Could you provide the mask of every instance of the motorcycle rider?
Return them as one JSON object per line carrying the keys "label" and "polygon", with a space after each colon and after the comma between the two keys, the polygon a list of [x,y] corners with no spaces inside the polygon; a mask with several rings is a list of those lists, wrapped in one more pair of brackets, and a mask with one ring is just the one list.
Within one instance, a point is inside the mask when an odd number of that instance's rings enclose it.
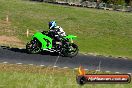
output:
{"label": "motorcycle rider", "polygon": [[66,34],[63,29],[59,26],[58,27],[55,21],[50,21],[49,24],[49,30],[50,28],[49,32],[50,36],[56,41],[58,41],[56,43],[61,41],[61,37],[62,39],[65,35],[66,37]]}

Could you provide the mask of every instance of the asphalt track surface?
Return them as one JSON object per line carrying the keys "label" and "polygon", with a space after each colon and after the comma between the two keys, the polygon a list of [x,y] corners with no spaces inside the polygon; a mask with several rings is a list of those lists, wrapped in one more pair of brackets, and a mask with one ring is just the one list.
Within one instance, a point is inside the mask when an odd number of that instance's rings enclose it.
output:
{"label": "asphalt track surface", "polygon": [[[51,53],[35,54],[27,54],[25,49],[12,48],[4,46],[0,46],[0,63],[7,62],[11,64],[21,63],[24,64],[42,65],[49,66],[55,66],[61,67],[78,68],[81,64],[85,69],[92,70],[98,70],[100,68],[101,71],[103,71],[118,72],[123,73],[132,73],[132,60],[128,60],[120,58],[114,58],[110,57],[98,56],[84,55],[80,54],[75,57],[72,58],[59,56],[56,54]],[[57,62],[55,61],[57,60]],[[56,62],[56,65],[55,63]]]}

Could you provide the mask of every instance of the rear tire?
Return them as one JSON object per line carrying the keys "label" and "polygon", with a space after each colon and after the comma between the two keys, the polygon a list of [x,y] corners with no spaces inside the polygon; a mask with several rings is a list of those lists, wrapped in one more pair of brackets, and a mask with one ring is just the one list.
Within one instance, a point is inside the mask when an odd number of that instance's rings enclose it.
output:
{"label": "rear tire", "polygon": [[26,48],[27,52],[31,54],[36,54],[41,52],[41,49],[39,41],[35,39],[36,40],[31,40],[31,41],[27,43]]}

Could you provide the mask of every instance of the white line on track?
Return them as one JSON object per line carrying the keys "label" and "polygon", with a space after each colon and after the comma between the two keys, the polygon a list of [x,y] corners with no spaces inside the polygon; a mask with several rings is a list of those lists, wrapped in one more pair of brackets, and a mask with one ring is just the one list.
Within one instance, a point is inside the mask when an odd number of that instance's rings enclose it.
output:
{"label": "white line on track", "polygon": [[56,68],[57,67],[59,66],[52,66]]}
{"label": "white line on track", "polygon": [[76,70],[79,68],[74,68]]}
{"label": "white line on track", "polygon": [[42,67],[46,65],[40,65]]}
{"label": "white line on track", "polygon": [[108,73],[111,71],[104,71]]}
{"label": "white line on track", "polygon": [[99,71],[101,70],[97,70],[95,71]]}
{"label": "white line on track", "polygon": [[20,48],[18,49],[22,49],[24,48]]}
{"label": "white line on track", "polygon": [[132,73],[126,73],[131,75]]}
{"label": "white line on track", "polygon": [[[2,63],[7,64],[9,62],[4,61],[6,62],[2,62]],[[21,65],[23,63],[17,63],[15,64]],[[111,71],[104,71],[108,73]],[[46,65],[39,65],[43,67],[44,66]],[[52,66],[56,68],[57,67],[59,66]],[[119,73],[121,72],[114,72],[118,74]],[[131,75],[132,73],[126,73]],[[65,68],[70,68],[68,67],[62,67]],[[74,68],[76,70],[79,68]],[[34,65],[32,64],[27,64],[30,65]],[[99,71],[101,70],[97,70],[95,71]],[[87,70],[89,69],[84,69]]]}
{"label": "white line on track", "polygon": [[69,68],[67,67],[62,67],[65,68]]}
{"label": "white line on track", "polygon": [[3,62],[5,64],[9,62]]}
{"label": "white line on track", "polygon": [[119,72],[114,72],[117,73],[121,73]]}
{"label": "white line on track", "polygon": [[21,65],[23,63],[17,63],[15,64]]}
{"label": "white line on track", "polygon": [[83,70],[87,70],[89,69],[85,69]]}

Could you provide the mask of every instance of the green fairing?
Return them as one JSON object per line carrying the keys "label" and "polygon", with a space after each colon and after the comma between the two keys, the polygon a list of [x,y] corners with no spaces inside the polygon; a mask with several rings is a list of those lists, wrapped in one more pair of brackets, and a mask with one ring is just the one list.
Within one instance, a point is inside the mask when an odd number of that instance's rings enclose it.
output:
{"label": "green fairing", "polygon": [[[40,41],[42,45],[41,49],[51,49],[52,47],[52,39],[49,37],[45,35],[40,32],[38,32],[34,34],[32,38],[32,39],[36,38]],[[77,37],[77,36],[72,35],[68,35],[63,38],[66,38],[71,39],[71,40]],[[47,41],[46,41],[47,39],[50,43],[47,47]]]}
{"label": "green fairing", "polygon": [[[41,48],[44,49],[48,49],[46,48],[51,49],[52,47],[52,39],[51,38],[47,36],[42,34],[41,32],[38,32],[34,34],[32,38],[32,39],[36,38],[41,42],[42,46]],[[47,47],[47,42],[44,40],[48,40],[50,43]]]}

